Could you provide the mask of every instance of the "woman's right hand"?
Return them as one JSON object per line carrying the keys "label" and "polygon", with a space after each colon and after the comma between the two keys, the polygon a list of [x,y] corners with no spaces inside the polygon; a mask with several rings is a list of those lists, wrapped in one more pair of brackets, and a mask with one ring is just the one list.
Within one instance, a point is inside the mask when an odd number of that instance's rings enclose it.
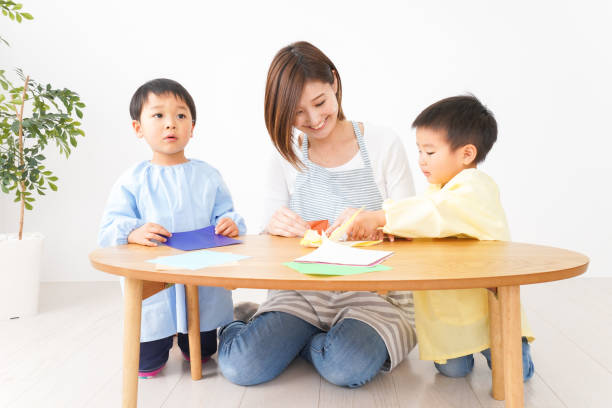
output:
{"label": "woman's right hand", "polygon": [[286,207],[281,207],[274,213],[269,222],[266,230],[269,234],[288,237],[302,237],[309,228],[309,225],[296,213]]}

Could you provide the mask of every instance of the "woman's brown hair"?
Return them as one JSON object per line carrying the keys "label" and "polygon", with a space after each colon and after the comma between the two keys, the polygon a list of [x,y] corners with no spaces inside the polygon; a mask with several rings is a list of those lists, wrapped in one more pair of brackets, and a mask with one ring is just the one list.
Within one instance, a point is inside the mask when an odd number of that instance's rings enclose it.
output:
{"label": "woman's brown hair", "polygon": [[307,42],[301,41],[289,45],[281,49],[274,58],[270,66],[266,83],[264,112],[266,126],[272,141],[279,153],[290,163],[299,170],[303,165],[293,150],[292,130],[295,119],[296,111],[304,85],[309,80],[316,80],[331,84],[337,81],[338,120],[345,120],[341,104],[342,90],[340,77],[336,68],[330,59],[318,48]]}

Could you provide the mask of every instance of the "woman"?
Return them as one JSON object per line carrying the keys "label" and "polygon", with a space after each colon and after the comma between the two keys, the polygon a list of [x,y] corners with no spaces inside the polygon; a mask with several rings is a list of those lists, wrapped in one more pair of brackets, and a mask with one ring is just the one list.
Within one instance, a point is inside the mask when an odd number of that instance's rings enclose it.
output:
{"label": "woman", "polygon": [[[404,148],[397,136],[387,129],[347,121],[341,108],[342,90],[340,77],[334,64],[317,48],[306,42],[298,42],[281,49],[274,58],[268,74],[265,98],[265,117],[267,129],[280,156],[271,163],[266,205],[268,223],[265,231],[270,234],[291,237],[302,236],[308,228],[307,221],[326,220],[332,222],[347,208],[381,209],[383,199],[404,197],[415,194]],[[268,299],[259,308],[249,323],[235,321],[223,328],[219,335],[219,366],[225,377],[236,384],[251,385],[268,381],[276,377],[299,355],[309,361],[326,380],[339,386],[359,387],[373,378],[381,369],[390,370],[402,361],[415,344],[413,301],[410,292],[390,292],[387,297],[368,292],[270,291]]]}

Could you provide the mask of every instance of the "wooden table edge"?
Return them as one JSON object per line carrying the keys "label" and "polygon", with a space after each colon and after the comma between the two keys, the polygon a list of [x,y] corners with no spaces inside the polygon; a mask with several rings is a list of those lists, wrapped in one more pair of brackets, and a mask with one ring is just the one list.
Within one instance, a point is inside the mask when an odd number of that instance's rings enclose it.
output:
{"label": "wooden table edge", "polygon": [[[105,265],[93,260],[90,253],[89,259],[91,264],[95,269],[118,276],[129,277],[145,281],[168,282],[188,285],[209,286],[233,288],[296,290],[323,291],[389,291],[404,290],[408,291],[427,290],[464,289],[525,285],[549,282],[571,278],[581,275],[587,270],[589,263],[588,258],[584,264],[575,267],[552,271],[508,276],[503,276],[437,279],[429,280],[418,279],[414,280],[404,279],[380,281],[341,280],[325,277],[314,277],[310,280],[298,279],[293,280],[281,279],[238,278],[195,275],[179,275],[176,270],[169,274],[158,270],[152,275],[150,271]],[[186,270],[187,273],[196,272]]]}

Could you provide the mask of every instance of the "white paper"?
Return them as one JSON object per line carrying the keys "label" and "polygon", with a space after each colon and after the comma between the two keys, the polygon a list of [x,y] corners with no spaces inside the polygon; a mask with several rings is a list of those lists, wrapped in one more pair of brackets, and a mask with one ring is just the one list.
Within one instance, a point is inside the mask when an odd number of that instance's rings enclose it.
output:
{"label": "white paper", "polygon": [[334,242],[328,239],[324,239],[323,243],[320,247],[309,254],[296,259],[296,262],[336,264],[358,266],[370,266],[378,264],[388,257],[392,255],[393,251],[387,251],[360,249],[351,247]]}

